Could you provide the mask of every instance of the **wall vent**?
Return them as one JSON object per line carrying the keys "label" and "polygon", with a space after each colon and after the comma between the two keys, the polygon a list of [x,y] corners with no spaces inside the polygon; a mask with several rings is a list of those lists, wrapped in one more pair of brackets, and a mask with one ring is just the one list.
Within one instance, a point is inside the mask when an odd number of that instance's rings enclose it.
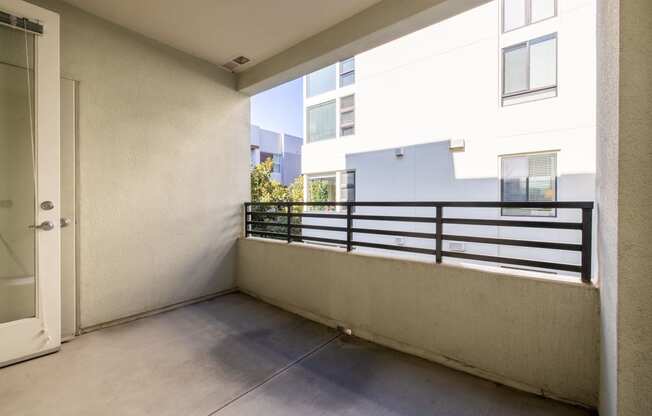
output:
{"label": "wall vent", "polygon": [[232,61],[240,65],[243,65],[249,62],[250,60],[250,59],[244,56],[239,56],[235,58]]}

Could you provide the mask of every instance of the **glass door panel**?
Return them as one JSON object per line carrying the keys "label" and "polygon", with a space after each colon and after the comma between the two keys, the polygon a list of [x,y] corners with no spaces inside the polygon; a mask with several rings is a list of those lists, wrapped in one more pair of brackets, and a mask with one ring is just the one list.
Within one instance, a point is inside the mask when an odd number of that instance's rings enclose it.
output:
{"label": "glass door panel", "polygon": [[28,227],[36,223],[36,192],[34,108],[34,66],[35,58],[34,51],[35,39],[33,34],[0,25],[0,323],[3,323],[36,316],[36,259],[36,230]]}

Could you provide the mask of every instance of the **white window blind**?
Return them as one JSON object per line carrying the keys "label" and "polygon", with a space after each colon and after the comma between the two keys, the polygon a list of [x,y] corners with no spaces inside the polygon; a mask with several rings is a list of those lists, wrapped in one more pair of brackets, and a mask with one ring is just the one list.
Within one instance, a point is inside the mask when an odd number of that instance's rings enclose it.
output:
{"label": "white window blind", "polygon": [[556,97],[557,75],[557,34],[551,34],[503,49],[503,104],[507,98],[511,98],[515,95],[530,94],[536,92],[551,93]]}
{"label": "white window blind", "polygon": [[[556,181],[557,172],[556,161],[556,153],[546,153],[544,154],[537,154],[503,157],[501,164],[501,200],[505,202],[546,202],[555,201],[557,196]],[[534,209],[518,208],[506,208],[502,210],[502,215],[534,216],[556,216],[555,210],[539,208]]]}
{"label": "white window blind", "polygon": [[336,105],[335,101],[330,101],[325,103],[319,104],[308,108],[307,114],[308,128],[308,143],[334,138],[336,134]]}

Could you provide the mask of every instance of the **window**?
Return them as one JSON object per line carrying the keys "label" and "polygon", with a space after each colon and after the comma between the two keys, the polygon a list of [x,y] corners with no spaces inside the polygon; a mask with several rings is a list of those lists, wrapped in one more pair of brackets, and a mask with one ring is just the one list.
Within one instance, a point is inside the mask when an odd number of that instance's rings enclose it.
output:
{"label": "window", "polygon": [[507,32],[521,27],[547,19],[556,16],[556,0],[503,0],[503,32]]}
{"label": "window", "polygon": [[340,173],[340,190],[339,201],[346,202],[351,202],[355,201],[355,171],[345,171]]}
{"label": "window", "polygon": [[[334,175],[327,175],[315,177],[309,177],[307,183],[308,202],[330,202],[336,200],[336,176]],[[311,210],[324,210],[333,211],[336,207],[326,206],[316,206],[314,207],[310,207]]]}
{"label": "window", "polygon": [[346,136],[355,134],[355,99],[354,94],[346,97],[342,97],[340,100],[340,136]]}
{"label": "window", "polygon": [[280,163],[282,156],[281,154],[272,153],[264,152],[260,152],[260,158],[261,162],[264,162],[268,159],[272,160],[273,165],[272,166],[272,172],[275,173],[280,173],[281,169],[280,167]]}
{"label": "window", "polygon": [[[545,154],[537,154],[503,157],[501,163],[501,202],[543,202],[556,201],[557,194],[556,183],[556,153],[547,153]],[[556,216],[556,209],[502,208],[502,215],[517,216]]]}
{"label": "window", "polygon": [[281,159],[282,155],[280,154],[273,154],[272,161],[273,159],[273,172],[276,173],[280,173],[281,171]]}
{"label": "window", "polygon": [[521,102],[524,95],[533,96],[538,99],[556,96],[557,78],[557,41],[556,34],[549,35],[503,49],[503,105]]}
{"label": "window", "polygon": [[311,97],[336,89],[336,65],[332,65],[307,75],[306,83],[307,96]]}
{"label": "window", "polygon": [[335,138],[336,134],[336,102],[334,100],[309,107],[307,111],[307,123],[308,127],[307,138],[308,143]]}
{"label": "window", "polygon": [[353,57],[348,59],[347,59],[340,62],[340,87],[344,87],[355,83],[355,58]]}

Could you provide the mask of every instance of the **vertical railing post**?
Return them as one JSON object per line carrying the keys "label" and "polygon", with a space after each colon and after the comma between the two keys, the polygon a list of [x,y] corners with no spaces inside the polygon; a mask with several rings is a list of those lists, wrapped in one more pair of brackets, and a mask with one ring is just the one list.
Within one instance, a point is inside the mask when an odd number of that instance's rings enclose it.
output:
{"label": "vertical railing post", "polygon": [[292,229],[291,224],[291,220],[292,204],[288,202],[287,209],[287,214],[286,212],[287,218],[287,242],[290,243],[292,242],[292,235],[291,233]]}
{"label": "vertical railing post", "polygon": [[347,208],[346,220],[347,224],[346,226],[347,240],[347,252],[353,251],[352,250],[352,221],[353,223],[352,216],[352,203],[348,201],[346,209]]}
{"label": "vertical railing post", "polygon": [[244,221],[245,229],[245,237],[249,237],[250,235],[250,227],[248,223],[250,220],[250,204],[245,202],[244,206],[245,212],[245,223]]}
{"label": "vertical railing post", "polygon": [[582,208],[582,241],[581,264],[581,278],[584,283],[591,283],[592,254],[592,208]]}
{"label": "vertical railing post", "polygon": [[442,263],[442,247],[443,225],[443,206],[437,206],[436,209],[436,263]]}

